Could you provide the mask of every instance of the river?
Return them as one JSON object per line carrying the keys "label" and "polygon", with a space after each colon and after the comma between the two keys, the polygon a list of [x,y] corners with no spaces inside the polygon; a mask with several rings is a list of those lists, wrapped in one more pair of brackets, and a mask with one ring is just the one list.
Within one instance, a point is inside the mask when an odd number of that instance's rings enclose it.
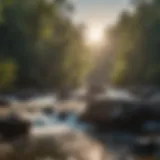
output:
{"label": "river", "polygon": [[[142,137],[139,135],[118,132],[114,133],[99,133],[95,132],[94,127],[88,124],[78,121],[77,114],[73,113],[68,114],[68,116],[62,119],[59,114],[55,112],[48,115],[42,112],[27,113],[26,116],[32,123],[31,131],[29,138],[25,143],[21,140],[6,145],[7,151],[3,158],[0,154],[0,159],[5,160],[18,160],[22,159],[27,160],[52,160],[56,159],[65,160],[142,160],[146,160],[146,158],[142,159],[142,157],[135,154],[132,150],[133,144],[137,142],[143,145],[144,144],[150,143],[151,139],[147,137]],[[111,96],[117,97],[123,96],[130,99],[130,95],[124,94],[121,92],[117,92],[117,96],[115,96],[115,92],[113,91],[108,95]],[[154,152],[154,156],[159,155],[159,149]],[[158,142],[159,136],[158,139],[153,140]],[[0,145],[0,152],[2,147]],[[41,100],[46,103],[42,98]],[[151,156],[147,156],[148,159]],[[3,149],[5,148],[3,145]],[[1,152],[2,153],[6,152]]]}
{"label": "river", "polygon": [[[33,125],[31,132],[33,138],[34,136],[34,142],[36,139],[39,146],[42,146],[40,143],[46,141],[50,143],[51,149],[47,149],[52,151],[52,142],[56,142],[58,145],[60,150],[64,153],[66,153],[69,158],[79,160],[122,160],[120,159],[127,160],[138,160],[137,156],[131,150],[132,146],[135,141],[141,141],[142,137],[135,135],[117,132],[115,133],[94,133],[94,127],[87,124],[82,123],[77,120],[77,116],[75,114],[71,114],[64,120],[62,120],[55,114],[48,116],[42,114],[38,114],[31,117]],[[141,143],[147,143],[148,139],[142,139],[145,141]],[[46,149],[40,149],[43,151]],[[48,148],[48,143],[46,147]]]}

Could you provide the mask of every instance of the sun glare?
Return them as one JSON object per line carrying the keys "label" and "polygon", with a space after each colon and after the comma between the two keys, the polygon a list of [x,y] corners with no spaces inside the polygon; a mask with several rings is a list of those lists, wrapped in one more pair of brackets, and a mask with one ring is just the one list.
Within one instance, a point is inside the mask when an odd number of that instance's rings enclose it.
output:
{"label": "sun glare", "polygon": [[103,42],[103,35],[104,37],[103,29],[101,27],[95,26],[90,26],[86,31],[86,39],[87,43],[92,44],[101,44],[99,43]]}

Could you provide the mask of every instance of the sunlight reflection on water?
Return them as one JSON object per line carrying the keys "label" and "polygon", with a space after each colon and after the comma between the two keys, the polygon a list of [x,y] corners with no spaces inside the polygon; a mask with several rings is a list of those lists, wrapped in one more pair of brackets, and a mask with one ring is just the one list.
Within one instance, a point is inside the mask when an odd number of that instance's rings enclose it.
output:
{"label": "sunlight reflection on water", "polygon": [[[115,146],[114,145],[114,139],[111,143],[108,141],[109,144],[106,149],[104,147],[102,143],[93,138],[92,138],[86,134],[85,130],[82,129],[79,125],[77,121],[76,115],[72,115],[65,121],[60,121],[57,116],[49,116],[49,117],[42,115],[38,115],[33,122],[32,133],[32,134],[38,142],[38,138],[46,140],[45,139],[50,137],[50,141],[56,141],[60,145],[60,149],[66,152],[70,155],[68,159],[74,160],[75,159],[80,160],[78,159],[91,160],[104,160],[104,157],[108,157],[105,159],[110,160],[115,160],[115,157],[119,157],[119,155],[124,155],[129,157],[125,160],[132,160],[132,156],[129,156],[130,154],[128,150],[125,150],[125,146],[123,145]],[[39,120],[40,122],[42,121],[43,123],[39,125]],[[122,150],[124,150],[125,154],[122,153]],[[111,140],[111,137],[108,137],[109,140]],[[111,145],[112,146],[111,148],[107,148]]]}

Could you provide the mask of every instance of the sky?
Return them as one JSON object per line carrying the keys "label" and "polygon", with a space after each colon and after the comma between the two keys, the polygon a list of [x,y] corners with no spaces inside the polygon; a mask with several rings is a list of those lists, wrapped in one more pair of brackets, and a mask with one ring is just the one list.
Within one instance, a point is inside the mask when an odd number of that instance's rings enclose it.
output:
{"label": "sky", "polygon": [[123,9],[128,7],[129,5],[130,0],[71,0],[74,2],[75,6],[74,20],[77,22],[81,22],[86,24],[88,26],[95,26],[102,27],[102,28],[107,25],[107,26],[114,23],[116,20],[117,16]]}
{"label": "sky", "polygon": [[126,8],[130,8],[130,1],[132,0],[71,0],[75,7],[73,18],[76,23],[81,23],[85,24],[86,28],[85,37],[87,43],[96,44],[98,43],[96,42],[103,42],[104,36],[104,30],[108,27],[114,24],[116,21],[120,12]]}

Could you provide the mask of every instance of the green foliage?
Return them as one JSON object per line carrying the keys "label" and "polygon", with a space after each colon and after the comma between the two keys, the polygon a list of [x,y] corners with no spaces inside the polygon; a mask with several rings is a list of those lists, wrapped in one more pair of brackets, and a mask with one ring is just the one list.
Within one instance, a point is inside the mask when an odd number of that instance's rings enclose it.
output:
{"label": "green foliage", "polygon": [[73,24],[70,18],[71,10],[70,4],[67,0],[55,1],[49,2],[45,0],[29,0],[25,1],[19,0],[15,0],[13,1],[10,0],[6,1],[0,1],[0,8],[1,12],[0,16],[2,16],[4,23],[0,23],[0,57],[10,57],[16,60],[18,68],[19,68],[15,82],[17,87],[29,87],[52,88],[71,87],[80,84],[84,79],[88,64],[87,59],[87,49],[83,41],[83,33],[79,28]]}
{"label": "green foliage", "polygon": [[1,59],[0,62],[0,89],[1,91],[5,89],[10,89],[8,88],[12,87],[13,83],[14,82],[16,78],[17,68],[16,64],[13,60],[9,59]]}
{"label": "green foliage", "polygon": [[155,0],[149,3],[144,1],[137,3],[134,13],[125,12],[121,14],[120,19],[117,23],[112,30],[111,37],[113,40],[114,48],[114,52],[116,56],[112,74],[112,79],[114,84],[121,85],[143,84],[154,85],[160,85],[160,53],[160,12],[160,4]]}

